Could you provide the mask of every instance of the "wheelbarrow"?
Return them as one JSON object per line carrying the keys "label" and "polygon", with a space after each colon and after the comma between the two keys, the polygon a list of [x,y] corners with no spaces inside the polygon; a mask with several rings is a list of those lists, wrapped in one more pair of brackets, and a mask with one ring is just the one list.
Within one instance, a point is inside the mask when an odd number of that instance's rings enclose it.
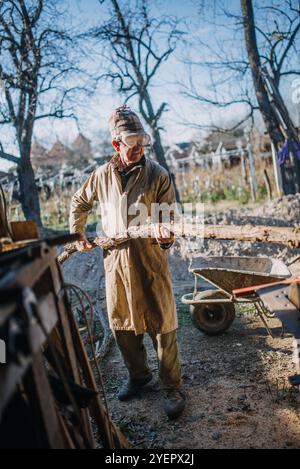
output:
{"label": "wheelbarrow", "polygon": [[[256,295],[250,294],[244,297],[236,297],[232,291],[236,289],[249,287],[257,285],[270,284],[291,277],[291,273],[287,267],[282,261],[265,257],[197,257],[192,259],[189,267],[189,271],[194,274],[195,284],[193,292],[183,295],[181,299],[182,303],[189,305],[193,321],[195,325],[199,330],[208,335],[220,335],[230,327],[235,318],[235,309],[234,305],[237,303],[251,303],[255,305],[256,310],[269,334],[274,337],[267,323],[266,319],[274,316],[266,309],[261,301]],[[199,278],[203,281],[199,289]]]}

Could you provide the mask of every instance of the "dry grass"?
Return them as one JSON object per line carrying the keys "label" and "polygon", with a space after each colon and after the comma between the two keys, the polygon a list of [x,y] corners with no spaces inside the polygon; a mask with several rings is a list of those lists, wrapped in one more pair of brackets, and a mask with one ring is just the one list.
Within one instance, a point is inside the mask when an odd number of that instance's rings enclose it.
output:
{"label": "dry grass", "polygon": [[[211,203],[212,205],[217,204],[221,201],[229,201],[234,203],[234,205],[244,205],[249,203],[251,199],[251,191],[249,175],[249,168],[246,164],[246,172],[243,173],[241,164],[231,167],[217,166],[210,168],[191,167],[183,172],[177,173],[176,178],[177,184],[181,193],[183,202],[200,202]],[[258,202],[264,202],[267,198],[267,190],[264,178],[264,173],[265,163],[257,160],[256,165],[256,172],[258,188]],[[272,167],[268,165],[266,168],[270,179],[272,191],[275,194],[275,185]]]}

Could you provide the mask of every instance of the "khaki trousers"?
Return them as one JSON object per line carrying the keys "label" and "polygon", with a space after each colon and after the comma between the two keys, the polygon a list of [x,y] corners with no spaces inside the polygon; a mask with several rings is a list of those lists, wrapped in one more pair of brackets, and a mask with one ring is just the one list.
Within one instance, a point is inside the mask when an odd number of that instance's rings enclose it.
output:
{"label": "khaki trousers", "polygon": [[[149,334],[152,340],[157,355],[159,367],[159,376],[162,387],[167,390],[171,389],[180,390],[182,382],[176,331],[176,330],[166,334]],[[148,363],[146,350],[143,342],[144,334],[135,335],[134,331],[113,330],[113,333],[117,344],[120,350],[131,380],[138,380],[147,377],[151,372]]]}

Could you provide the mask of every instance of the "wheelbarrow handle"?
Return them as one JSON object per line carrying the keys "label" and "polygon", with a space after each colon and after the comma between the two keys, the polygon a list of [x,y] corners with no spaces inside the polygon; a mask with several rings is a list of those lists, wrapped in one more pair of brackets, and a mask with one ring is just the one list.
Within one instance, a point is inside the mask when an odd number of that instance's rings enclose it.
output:
{"label": "wheelbarrow handle", "polygon": [[208,298],[203,297],[202,299],[190,299],[195,294],[191,293],[190,293],[183,295],[181,298],[181,302],[184,304],[190,305],[211,304],[216,304],[220,303],[221,304],[228,303],[232,303],[232,295],[228,298],[212,298],[206,297]]}
{"label": "wheelbarrow handle", "polygon": [[187,293],[189,294],[184,294],[181,298],[181,302],[184,304],[190,305],[194,305],[199,304],[199,301],[198,301],[194,299],[190,299],[192,296],[193,298],[193,293]]}
{"label": "wheelbarrow handle", "polygon": [[283,285],[296,283],[300,283],[300,278],[287,278],[289,279],[284,279],[278,282],[275,282],[267,284],[262,284],[254,286],[238,289],[233,290],[234,297],[238,297],[245,296],[245,293],[254,293],[258,290],[278,285]]}

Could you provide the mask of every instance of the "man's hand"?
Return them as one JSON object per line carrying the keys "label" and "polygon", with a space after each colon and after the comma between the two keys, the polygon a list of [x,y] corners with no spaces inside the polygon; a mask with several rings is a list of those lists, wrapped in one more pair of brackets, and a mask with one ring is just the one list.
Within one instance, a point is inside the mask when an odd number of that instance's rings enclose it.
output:
{"label": "man's hand", "polygon": [[170,230],[164,226],[162,225],[155,225],[154,228],[154,232],[156,239],[159,244],[168,244],[174,241],[174,233],[170,232]]}
{"label": "man's hand", "polygon": [[75,242],[77,250],[81,252],[91,251],[94,247],[86,238],[84,238]]}

